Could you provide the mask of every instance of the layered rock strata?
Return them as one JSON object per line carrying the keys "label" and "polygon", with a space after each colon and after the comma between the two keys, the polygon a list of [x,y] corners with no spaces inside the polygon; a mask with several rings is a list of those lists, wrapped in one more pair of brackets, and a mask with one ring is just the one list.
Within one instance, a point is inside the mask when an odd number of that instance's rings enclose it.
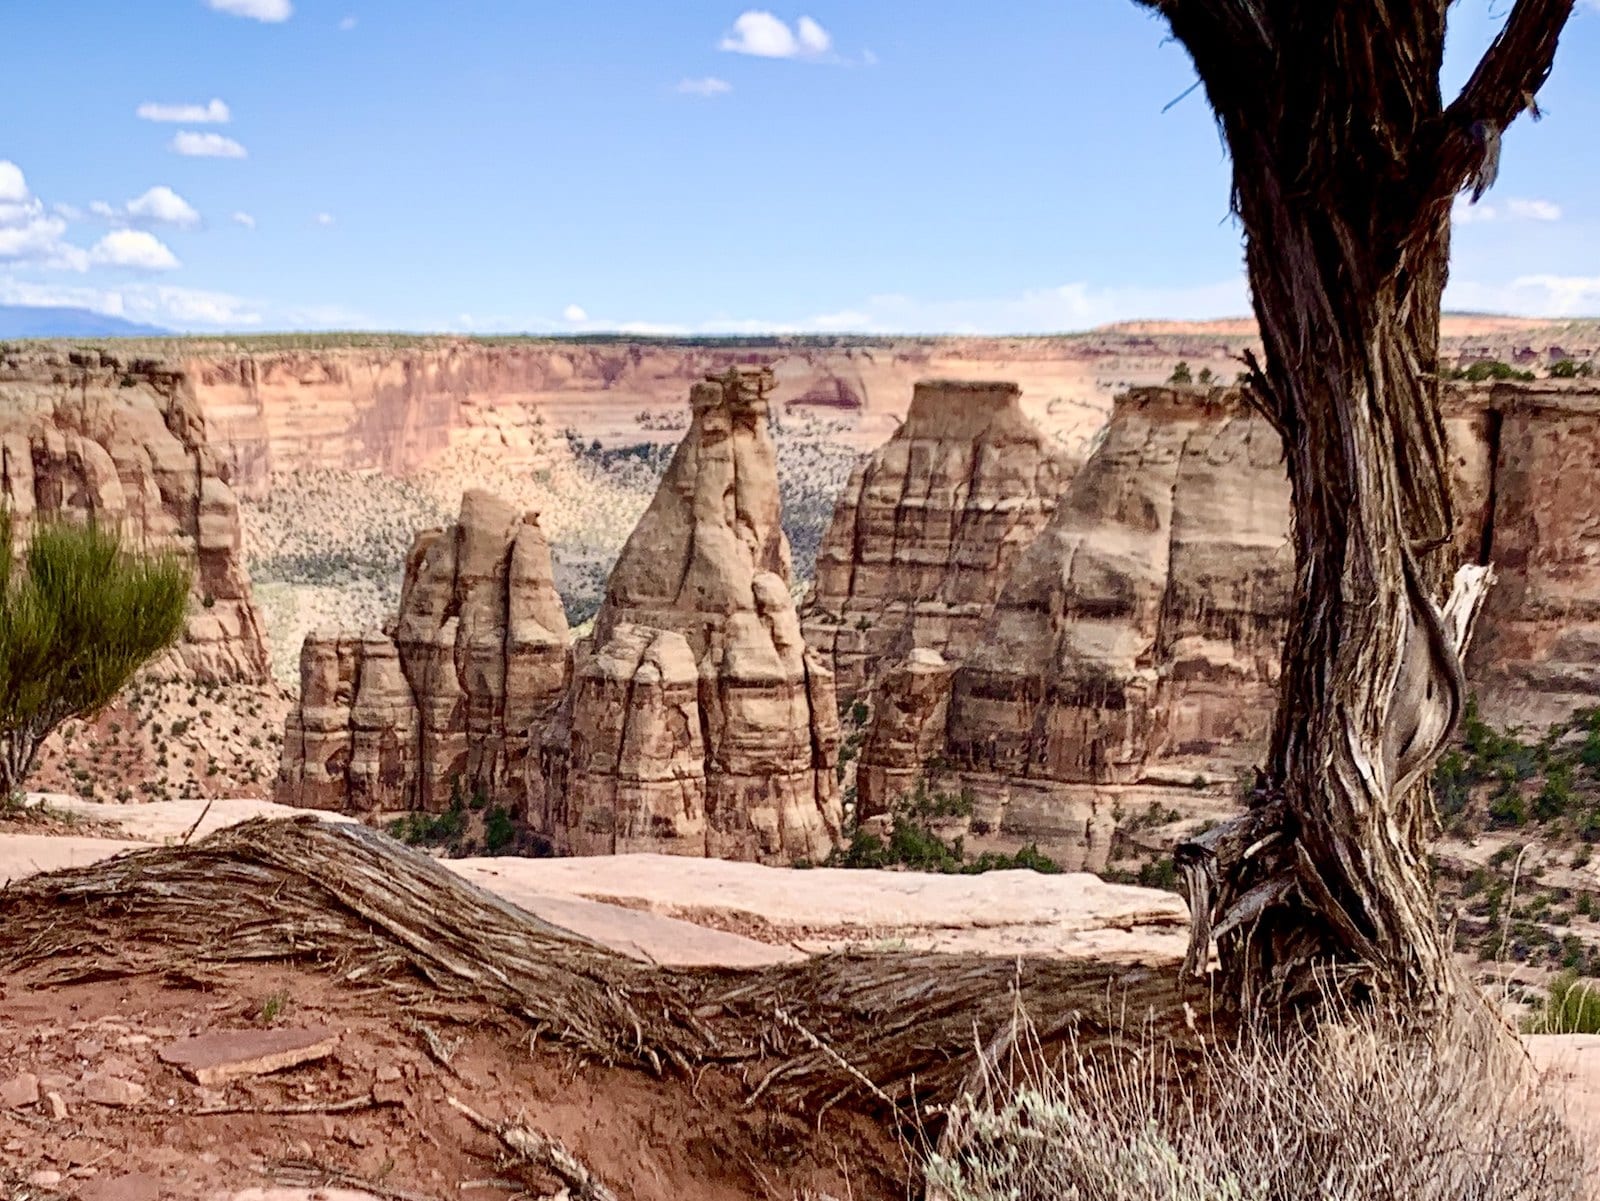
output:
{"label": "layered rock strata", "polygon": [[1541,726],[1570,717],[1575,709],[1600,706],[1600,478],[1600,390],[1592,380],[1495,386],[1488,398],[1483,456],[1489,461],[1489,511],[1478,535],[1482,557],[1495,565],[1497,582],[1489,594],[1469,655],[1468,672],[1486,718],[1495,723]]}
{"label": "layered rock strata", "polygon": [[1288,598],[1288,490],[1276,434],[1231,392],[1163,388],[1136,390],[1120,399],[1101,445],[1066,491],[1046,528],[1020,555],[980,640],[952,674],[908,664],[887,673],[860,766],[862,813],[881,811],[912,781],[935,740],[928,727],[944,713],[943,757],[974,800],[973,828],[1001,837],[1046,839],[1074,866],[1102,867],[1109,847],[1115,787],[1148,780],[1153,765],[1210,762],[1257,747],[1270,717]]}
{"label": "layered rock strata", "polygon": [[300,702],[288,719],[276,797],[281,803],[360,812],[415,808],[439,811],[461,797],[522,805],[532,730],[565,695],[569,635],[564,611],[554,587],[549,546],[534,514],[521,514],[490,493],[475,489],[464,494],[459,521],[450,528],[419,533],[407,558],[399,613],[387,630],[356,633],[322,631],[308,637],[302,649]]}
{"label": "layered rock strata", "polygon": [[771,862],[824,857],[840,837],[841,811],[835,775],[839,723],[832,674],[804,641],[790,591],[788,546],[781,530],[775,452],[767,429],[772,372],[747,368],[696,384],[691,394],[692,422],[658,489],[612,572],[592,637],[578,648],[573,684],[560,716],[547,732],[529,818],[544,825],[560,849],[581,855],[638,850]]}
{"label": "layered rock strata", "polygon": [[182,643],[153,669],[159,673],[213,683],[265,683],[269,675],[262,621],[252,599],[249,576],[242,559],[238,505],[223,466],[212,447],[190,380],[184,373],[150,360],[124,360],[103,352],[36,352],[0,354],[0,503],[18,518],[23,537],[30,523],[43,514],[115,525],[131,547],[177,553],[195,566],[193,597]]}
{"label": "layered rock strata", "polygon": [[832,662],[841,699],[847,703],[868,690],[873,667],[921,647],[938,651],[946,660],[961,661],[978,642],[1015,560],[1048,520],[1076,465],[1021,411],[1021,389],[1010,383],[918,382],[906,420],[889,442],[856,468],[840,498],[817,559],[816,580],[805,609],[805,640]]}
{"label": "layered rock strata", "polygon": [[[1165,805],[1194,779],[1223,780],[1260,757],[1272,712],[1291,581],[1289,497],[1277,436],[1230,392],[1138,389],[1120,399],[1100,447],[1070,487],[1047,528],[1019,558],[984,637],[956,670],[913,658],[885,667],[858,773],[861,813],[883,813],[934,764],[944,767],[940,787],[967,789],[974,801],[973,829],[1015,842],[1041,838],[1071,862],[1102,863],[1116,812],[1147,804],[1152,789],[1166,789]],[[1442,403],[1454,484],[1457,550],[1465,561],[1492,562],[1498,574],[1468,657],[1468,681],[1489,721],[1546,725],[1600,702],[1600,492],[1593,486],[1600,454],[1600,394],[1591,382],[1552,382],[1451,390]]]}

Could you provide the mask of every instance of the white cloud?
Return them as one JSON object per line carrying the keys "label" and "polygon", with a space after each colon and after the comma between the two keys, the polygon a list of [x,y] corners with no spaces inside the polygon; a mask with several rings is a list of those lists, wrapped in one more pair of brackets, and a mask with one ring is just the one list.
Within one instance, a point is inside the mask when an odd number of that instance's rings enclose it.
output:
{"label": "white cloud", "polygon": [[242,211],[236,211],[231,216],[231,220],[237,224],[250,229],[256,228],[256,219],[249,213]]}
{"label": "white cloud", "polygon": [[563,311],[563,319],[570,323],[582,323],[588,321],[588,314],[582,307],[576,304],[569,304]]}
{"label": "white cloud", "polygon": [[732,28],[719,42],[718,48],[724,51],[761,57],[785,59],[821,57],[832,48],[832,37],[817,21],[802,15],[794,28],[769,11],[752,9],[743,13],[736,19]]}
{"label": "white cloud", "polygon": [[199,213],[177,193],[167,186],[159,185],[149,189],[141,196],[128,202],[125,215],[133,222],[149,224],[165,224],[188,228],[198,225],[201,219]]}
{"label": "white cloud", "polygon": [[268,23],[286,22],[293,14],[292,0],[206,0],[209,7],[215,11]]}
{"label": "white cloud", "polygon": [[8,160],[0,160],[0,204],[21,204],[30,200],[31,196],[23,172],[16,164]]}
{"label": "white cloud", "polygon": [[1473,204],[1465,196],[1457,197],[1452,210],[1453,221],[1458,225],[1484,224],[1503,220],[1551,222],[1561,221],[1564,212],[1559,204],[1544,199],[1506,198],[1503,206],[1486,203]]}
{"label": "white cloud", "polygon": [[703,78],[685,78],[678,83],[675,90],[680,93],[710,98],[731,93],[734,87],[723,79],[708,76]]}
{"label": "white cloud", "polygon": [[181,265],[173,252],[155,236],[144,230],[123,229],[113,231],[101,239],[89,253],[90,260],[95,264],[146,271],[162,271],[176,269]]}
{"label": "white cloud", "polygon": [[809,54],[818,55],[827,53],[832,47],[832,36],[817,22],[809,16],[801,16],[797,24],[797,33],[801,47]]}
{"label": "white cloud", "polygon": [[206,104],[167,104],[148,102],[139,105],[136,111],[138,117],[147,121],[168,123],[225,124],[231,120],[231,113],[228,105],[221,100],[214,98]]}
{"label": "white cloud", "polygon": [[201,223],[200,214],[172,188],[158,184],[120,208],[99,200],[90,203],[89,213],[104,220],[122,225],[134,225],[145,226],[163,224],[184,228],[193,228]]}
{"label": "white cloud", "polygon": [[1560,221],[1563,211],[1559,205],[1549,201],[1537,199],[1512,199],[1507,202],[1507,208],[1511,216],[1522,219],[1546,222]]}
{"label": "white cloud", "polygon": [[342,19],[339,24],[339,30],[347,32],[355,29],[358,23],[358,18],[352,15]]}
{"label": "white cloud", "polygon": [[262,317],[248,302],[229,294],[164,285],[135,284],[114,288],[44,284],[19,280],[0,274],[0,303],[44,307],[74,307],[176,329],[253,327],[262,324]]}
{"label": "white cloud", "polygon": [[1242,276],[1203,285],[1165,288],[1101,287],[1075,283],[989,298],[926,300],[899,294],[877,295],[839,310],[800,318],[740,317],[718,314],[690,324],[596,318],[586,321],[587,328],[657,336],[733,333],[737,334],[851,332],[874,334],[950,334],[1001,335],[1081,331],[1113,322],[1140,319],[1198,319],[1247,316],[1251,313],[1247,284]]}
{"label": "white cloud", "polygon": [[48,268],[85,271],[89,264],[89,256],[81,248],[63,241],[68,222],[62,214],[47,215],[43,203],[33,195],[19,166],[8,160],[0,160],[0,261]]}
{"label": "white cloud", "polygon": [[1453,279],[1446,290],[1445,308],[1457,311],[1500,313],[1534,317],[1563,317],[1600,316],[1600,276],[1567,276],[1547,273],[1519,276],[1507,283],[1495,284]]}
{"label": "white cloud", "polygon": [[169,147],[177,153],[189,157],[204,157],[242,159],[248,156],[243,146],[235,140],[216,133],[202,133],[183,131],[176,134]]}
{"label": "white cloud", "polygon": [[336,218],[331,214],[327,212],[319,212],[313,217],[313,221],[319,226],[326,228],[331,227],[336,224]]}

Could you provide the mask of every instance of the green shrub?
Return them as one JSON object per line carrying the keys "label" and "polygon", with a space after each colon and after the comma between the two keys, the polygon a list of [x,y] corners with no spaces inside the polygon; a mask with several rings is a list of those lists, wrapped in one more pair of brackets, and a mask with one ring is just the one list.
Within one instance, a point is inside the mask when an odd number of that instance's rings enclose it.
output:
{"label": "green shrub", "polygon": [[496,854],[513,843],[516,837],[516,829],[515,824],[504,806],[495,806],[488,811],[485,820],[485,847],[490,854]]}
{"label": "green shrub", "polygon": [[21,788],[45,739],[66,721],[96,714],[130,683],[140,667],[177,641],[184,627],[192,576],[188,566],[173,556],[151,556],[126,550],[115,532],[94,525],[76,526],[50,521],[39,524],[19,562],[14,553],[14,523],[10,512],[0,512],[0,799],[9,798]]}
{"label": "green shrub", "polygon": [[1574,969],[1562,973],[1551,985],[1544,1010],[1534,1018],[1529,1027],[1529,1033],[1600,1034],[1600,984],[1580,977]]}

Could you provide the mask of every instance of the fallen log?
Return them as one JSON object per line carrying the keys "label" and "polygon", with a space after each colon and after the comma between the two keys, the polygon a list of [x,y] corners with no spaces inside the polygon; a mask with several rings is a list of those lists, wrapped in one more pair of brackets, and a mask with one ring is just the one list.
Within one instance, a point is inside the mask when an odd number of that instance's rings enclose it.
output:
{"label": "fallen log", "polygon": [[25,879],[0,891],[0,964],[42,986],[147,973],[192,973],[233,963],[273,961],[309,964],[351,983],[390,989],[401,1013],[433,1000],[484,1001],[531,1028],[533,1037],[609,1064],[688,1074],[719,1064],[741,1073],[748,1086],[785,1105],[812,1110],[843,1101],[923,1106],[948,1103],[973,1070],[974,1049],[1023,1010],[1045,1044],[1074,1034],[1079,1048],[1153,1027],[1159,1036],[1191,1041],[1176,970],[1057,961],[896,952],[844,953],[760,969],[670,969],[639,963],[559,928],[460,878],[431,859],[369,828],[304,818],[244,822],[192,844],[130,853],[94,865]]}

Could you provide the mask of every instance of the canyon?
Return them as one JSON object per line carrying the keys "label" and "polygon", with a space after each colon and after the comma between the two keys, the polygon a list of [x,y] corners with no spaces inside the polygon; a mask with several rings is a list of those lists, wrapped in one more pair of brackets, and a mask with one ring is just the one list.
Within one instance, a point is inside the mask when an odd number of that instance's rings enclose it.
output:
{"label": "canyon", "polygon": [[[182,681],[249,681],[263,692],[218,714],[196,693],[173,728],[209,720],[177,750],[194,760],[184,790],[274,794],[288,803],[361,812],[444,811],[460,796],[507,807],[556,850],[593,853],[632,848],[774,860],[826,856],[845,817],[889,822],[910,793],[964,798],[941,831],[982,852],[1038,842],[1068,867],[1105,868],[1130,815],[1150,809],[1213,817],[1232,807],[1236,779],[1259,757],[1287,604],[1287,489],[1274,436],[1224,387],[1163,387],[1178,361],[1216,382],[1250,340],[1247,326],[1147,326],[1056,339],[735,339],[688,344],[373,339],[354,345],[178,344],[164,361],[40,347],[7,351],[9,503],[126,512],[140,535],[188,544],[202,568],[190,634],[172,666]],[[1468,668],[1483,716],[1543,726],[1600,697],[1594,578],[1599,517],[1588,504],[1600,402],[1584,380],[1451,387],[1444,412],[1457,474],[1457,546],[1500,571]],[[1595,353],[1595,328],[1517,323],[1450,334],[1457,362],[1493,355],[1532,369]],[[790,553],[800,475],[816,566]],[[317,595],[322,620],[283,610],[286,589]],[[266,679],[280,643],[292,643],[287,690]],[[273,573],[287,560],[315,561],[315,579],[283,581]]]}

